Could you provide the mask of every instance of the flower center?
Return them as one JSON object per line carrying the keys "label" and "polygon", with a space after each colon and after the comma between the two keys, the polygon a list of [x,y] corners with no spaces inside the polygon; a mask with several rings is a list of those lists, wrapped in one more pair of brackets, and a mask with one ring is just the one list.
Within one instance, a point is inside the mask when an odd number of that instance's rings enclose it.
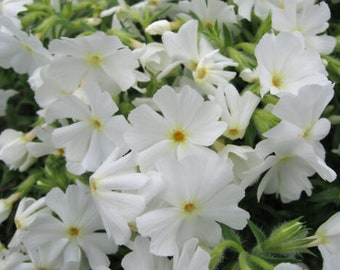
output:
{"label": "flower center", "polygon": [[27,53],[33,55],[34,53],[34,52],[30,45],[27,44],[23,42],[22,41],[21,45],[26,51]]}
{"label": "flower center", "polygon": [[282,86],[283,81],[282,80],[282,79],[279,75],[275,74],[272,76],[272,85],[278,88],[281,86]]}
{"label": "flower center", "polygon": [[185,139],[185,134],[182,132],[178,130],[174,132],[172,136],[173,140],[176,142],[183,142]]}
{"label": "flower center", "polygon": [[196,72],[196,78],[199,79],[205,79],[203,78],[207,75],[207,71],[205,67],[201,67],[197,69]]}
{"label": "flower center", "polygon": [[193,203],[190,203],[186,204],[183,208],[183,210],[187,213],[192,213],[196,208],[194,204]]}
{"label": "flower center", "polygon": [[79,229],[75,227],[71,226],[68,230],[67,232],[68,234],[71,238],[75,237],[79,235]]}
{"label": "flower center", "polygon": [[97,66],[101,65],[102,61],[103,63],[103,58],[98,54],[92,54],[87,56],[87,61],[89,65],[93,66]]}
{"label": "flower center", "polygon": [[101,122],[99,122],[101,121],[95,118],[93,118],[92,120],[91,118],[91,123],[92,125],[96,130],[100,130],[103,126]]}

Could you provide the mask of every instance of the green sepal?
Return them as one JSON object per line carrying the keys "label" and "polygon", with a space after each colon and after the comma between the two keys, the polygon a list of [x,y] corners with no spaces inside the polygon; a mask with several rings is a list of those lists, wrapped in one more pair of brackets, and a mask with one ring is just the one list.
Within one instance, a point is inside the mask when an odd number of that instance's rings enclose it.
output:
{"label": "green sepal", "polygon": [[248,220],[248,225],[257,242],[257,244],[261,247],[264,242],[265,242],[266,238],[265,234],[262,231],[257,225],[250,220]]}
{"label": "green sepal", "polygon": [[232,229],[231,228],[224,224],[220,224],[220,225],[222,229],[222,235],[225,241],[226,240],[230,240],[235,242],[239,244],[240,245],[242,245],[242,243],[240,238],[238,234]]}

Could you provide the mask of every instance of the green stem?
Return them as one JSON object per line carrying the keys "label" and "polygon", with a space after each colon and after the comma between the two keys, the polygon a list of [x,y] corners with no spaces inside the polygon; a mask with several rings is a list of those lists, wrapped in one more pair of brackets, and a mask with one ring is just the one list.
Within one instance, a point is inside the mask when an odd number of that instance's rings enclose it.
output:
{"label": "green stem", "polygon": [[242,270],[253,270],[248,266],[247,259],[247,254],[248,256],[247,252],[244,252],[240,253],[238,260],[239,260],[240,268]]}
{"label": "green stem", "polygon": [[249,255],[248,257],[250,261],[251,261],[255,264],[261,267],[261,269],[266,270],[272,270],[275,268],[272,265],[262,259],[258,257],[253,255]]}

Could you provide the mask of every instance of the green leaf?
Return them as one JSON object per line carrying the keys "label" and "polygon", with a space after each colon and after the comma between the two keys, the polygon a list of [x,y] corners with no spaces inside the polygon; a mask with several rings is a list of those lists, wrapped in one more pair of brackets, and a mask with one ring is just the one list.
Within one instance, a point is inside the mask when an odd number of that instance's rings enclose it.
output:
{"label": "green leaf", "polygon": [[227,226],[223,224],[220,224],[220,225],[222,229],[222,234],[224,239],[227,240],[231,240],[239,244],[240,245],[242,245],[240,237],[238,236],[234,230]]}
{"label": "green leaf", "polygon": [[258,245],[261,247],[263,243],[266,239],[266,237],[265,235],[259,227],[255,225],[256,224],[249,220],[248,223],[248,225],[254,236],[256,240]]}
{"label": "green leaf", "polygon": [[223,24],[222,29],[223,29],[224,45],[225,47],[229,47],[233,45],[233,38],[231,33],[227,25]]}
{"label": "green leaf", "polygon": [[254,43],[258,43],[261,38],[262,38],[264,34],[270,31],[272,27],[272,23],[271,14],[269,14],[267,18],[262,22],[255,35],[254,42]]}

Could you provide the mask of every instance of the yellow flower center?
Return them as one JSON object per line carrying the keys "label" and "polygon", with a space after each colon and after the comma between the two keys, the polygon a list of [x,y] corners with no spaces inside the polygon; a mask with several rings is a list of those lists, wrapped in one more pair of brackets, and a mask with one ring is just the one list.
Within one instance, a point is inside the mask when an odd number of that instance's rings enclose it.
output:
{"label": "yellow flower center", "polygon": [[185,205],[184,204],[183,210],[187,213],[192,213],[196,208],[196,207],[193,203],[189,203]]}
{"label": "yellow flower center", "polygon": [[71,226],[68,230],[67,232],[68,234],[71,238],[76,237],[79,235],[79,229],[75,227]]}
{"label": "yellow flower center", "polygon": [[201,67],[197,69],[196,72],[196,78],[202,80],[200,79],[204,79],[207,74],[207,71],[205,67]]}
{"label": "yellow flower center", "polygon": [[90,66],[100,66],[102,64],[103,60],[104,59],[100,56],[102,55],[96,54],[91,54],[87,56],[87,61]]}
{"label": "yellow flower center", "polygon": [[174,132],[172,136],[172,137],[175,142],[183,142],[185,139],[185,134],[181,131],[178,130]]}
{"label": "yellow flower center", "polygon": [[102,123],[97,118],[93,118],[92,120],[91,118],[91,123],[94,128],[98,131],[102,129],[103,127]]}
{"label": "yellow flower center", "polygon": [[278,88],[282,87],[284,82],[283,81],[282,77],[279,75],[274,73],[272,76],[272,85]]}

